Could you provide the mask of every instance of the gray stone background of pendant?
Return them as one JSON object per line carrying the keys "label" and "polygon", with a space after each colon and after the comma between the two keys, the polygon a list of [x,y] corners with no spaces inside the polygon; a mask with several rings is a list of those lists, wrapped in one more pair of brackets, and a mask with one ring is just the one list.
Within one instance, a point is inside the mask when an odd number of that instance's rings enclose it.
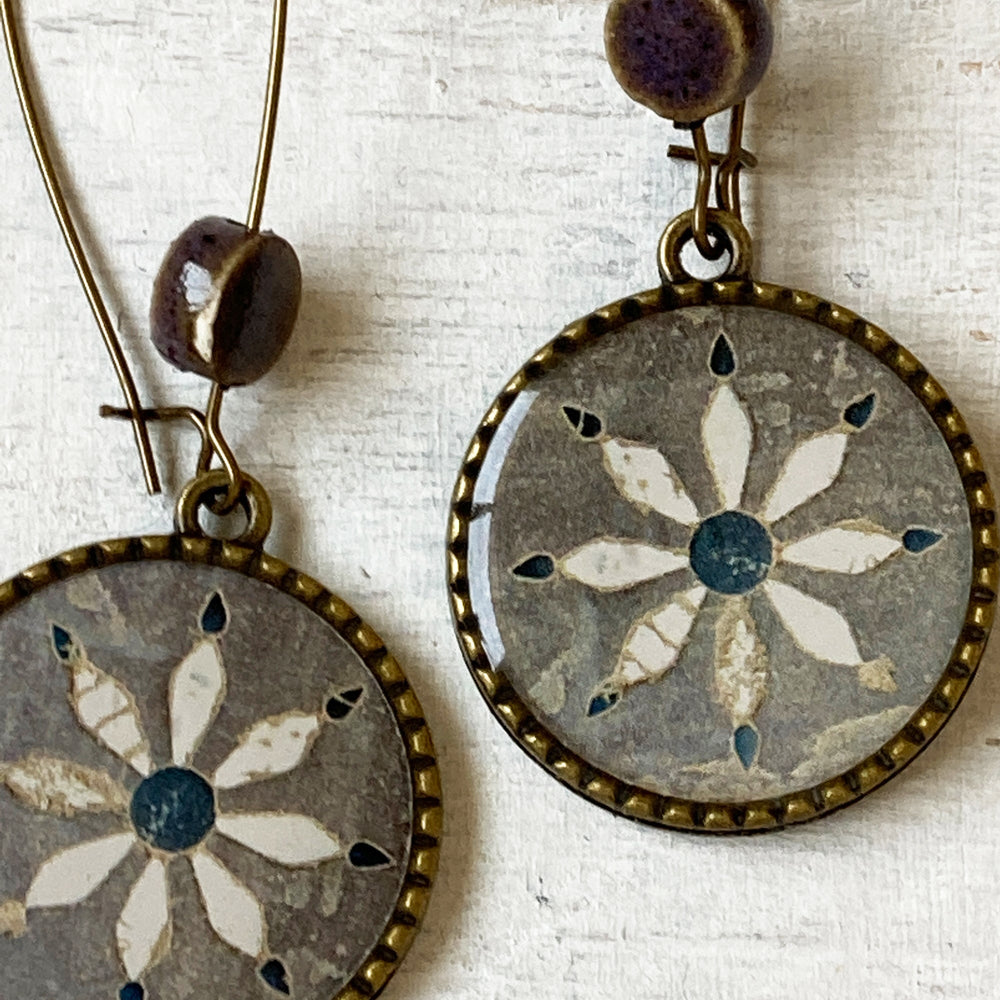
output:
{"label": "gray stone background of pendant", "polygon": [[[411,826],[411,787],[404,745],[388,704],[368,670],[332,628],[297,601],[260,582],[223,569],[180,563],[152,562],[106,567],[48,587],[0,618],[0,759],[11,762],[38,750],[104,770],[134,793],[141,777],[99,745],[78,724],[67,701],[67,674],[51,648],[53,621],[74,632],[95,664],[124,682],[137,697],[155,763],[164,768],[171,761],[166,688],[173,669],[190,650],[205,598],[217,589],[224,594],[231,618],[222,641],[228,694],[193,761],[199,771],[210,775],[249,726],[265,717],[291,710],[320,711],[332,692],[361,687],[365,693],[348,717],[324,726],[308,758],[292,773],[217,794],[222,811],[288,811],[314,816],[349,848],[357,839],[376,842],[398,862],[385,870],[355,870],[345,858],[324,862],[316,869],[290,869],[212,833],[205,844],[262,901],[268,922],[270,951],[286,965],[296,1000],[329,1000],[369,954],[395,907],[404,876]],[[15,940],[0,936],[0,995],[25,1000],[114,1000],[125,981],[115,949],[115,925],[130,890],[146,863],[145,851],[136,847],[102,887],[74,907],[30,910],[27,933]],[[261,998],[278,995],[261,981],[255,962],[222,943],[209,927],[188,862],[178,856],[170,865],[169,881],[173,912],[173,945],[169,955],[143,977],[147,997],[192,1000],[215,996]],[[22,898],[36,868],[55,851],[123,829],[122,818],[101,813],[59,819],[22,806],[0,785],[0,899]]]}
{"label": "gray stone background of pendant", "polygon": [[[506,653],[501,666],[524,701],[566,746],[611,774],[654,791],[688,798],[734,802],[799,790],[835,776],[877,750],[928,696],[946,664],[964,619],[971,577],[971,530],[963,488],[948,447],[917,399],[895,375],[864,349],[805,319],[743,307],[701,307],[642,319],[578,354],[527,387],[538,394],[518,427],[500,427],[487,467],[501,465],[493,504],[483,507],[489,546],[471,544],[469,566],[473,597],[483,594],[482,575],[487,573],[492,607],[474,606],[480,621],[494,620]],[[675,669],[661,680],[631,689],[613,710],[590,719],[587,708],[598,684],[612,672],[631,624],[697,578],[685,571],[616,593],[601,593],[564,577],[526,583],[510,571],[529,554],[547,552],[559,557],[599,535],[625,537],[688,550],[692,532],[654,512],[644,514],[618,492],[604,467],[599,445],[580,441],[560,410],[567,403],[597,413],[609,435],[661,448],[701,512],[720,509],[701,445],[700,423],[716,379],[707,365],[713,344],[725,332],[739,360],[732,386],[751,414],[755,437],[743,507],[758,511],[795,443],[837,426],[846,405],[875,390],[879,401],[870,425],[852,437],[838,482],[776,524],[776,540],[787,542],[848,519],[868,519],[900,533],[917,524],[945,533],[945,541],[917,558],[901,554],[874,571],[853,577],[784,565],[770,574],[836,607],[850,622],[865,660],[885,655],[895,660],[899,691],[890,695],[862,687],[855,669],[821,662],[797,647],[758,588],[746,598],[771,662],[767,697],[755,721],[762,737],[758,769],[746,771],[732,753],[733,724],[713,697],[715,626],[724,604],[710,593]]]}

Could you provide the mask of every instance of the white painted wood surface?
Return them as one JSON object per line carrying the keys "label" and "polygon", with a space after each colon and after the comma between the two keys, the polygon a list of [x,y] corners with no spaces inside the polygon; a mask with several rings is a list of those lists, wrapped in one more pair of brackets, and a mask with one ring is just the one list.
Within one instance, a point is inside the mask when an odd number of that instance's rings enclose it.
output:
{"label": "white painted wood surface", "polygon": [[[296,339],[274,373],[227,403],[226,428],[245,463],[271,490],[279,515],[270,548],[346,596],[381,632],[406,666],[435,729],[449,812],[442,872],[425,930],[386,997],[414,1000],[593,1000],[611,997],[777,1000],[996,1000],[1000,928],[999,642],[966,704],[932,750],[902,778],[858,807],[808,828],[752,841],[701,841],[637,827],[594,809],[546,778],[495,726],[467,677],[449,623],[442,573],[447,497],[468,436],[503,379],[568,320],[655,281],[655,244],[664,222],[689,202],[693,168],[666,161],[672,129],[624,98],[602,59],[600,0],[369,0],[364,4],[292,0],[286,83],[266,222],[297,245],[305,271],[306,296]],[[1000,470],[1000,197],[1000,7],[995,0],[776,0],[777,56],[752,108],[749,142],[763,162],[747,193],[763,278],[825,294],[884,325],[936,372],[966,415],[991,467]],[[147,400],[200,403],[204,386],[163,366],[147,342],[145,317],[152,278],[169,240],[200,214],[244,215],[256,142],[270,8],[264,0],[24,0],[28,42],[74,191]],[[118,392],[48,208],[6,77],[0,80],[0,511],[0,575],[87,540],[170,528],[170,497],[190,470],[195,446],[187,429],[153,430],[170,491],[160,500],[145,497],[128,427],[100,422],[96,408]]]}

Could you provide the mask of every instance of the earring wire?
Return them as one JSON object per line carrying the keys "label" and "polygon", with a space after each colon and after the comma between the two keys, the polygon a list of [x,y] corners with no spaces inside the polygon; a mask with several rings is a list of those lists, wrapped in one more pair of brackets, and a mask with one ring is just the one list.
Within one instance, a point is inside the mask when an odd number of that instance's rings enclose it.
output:
{"label": "earring wire", "polygon": [[[212,387],[208,408],[211,419],[187,406],[152,410],[142,408],[134,379],[75,225],[47,144],[35,99],[32,94],[14,12],[14,0],[0,0],[0,10],[5,46],[19,102],[31,144],[51,205],[126,401],[126,408],[101,407],[101,415],[131,420],[148,493],[161,493],[160,481],[146,423],[152,419],[188,418],[195,424],[203,437],[198,470],[206,470],[217,452],[235,484],[240,482],[239,471],[232,452],[222,436],[219,420],[224,389],[216,383]],[[272,155],[284,57],[287,17],[287,0],[274,0],[268,76],[255,171],[247,218],[247,228],[254,232],[258,230],[263,209]]]}

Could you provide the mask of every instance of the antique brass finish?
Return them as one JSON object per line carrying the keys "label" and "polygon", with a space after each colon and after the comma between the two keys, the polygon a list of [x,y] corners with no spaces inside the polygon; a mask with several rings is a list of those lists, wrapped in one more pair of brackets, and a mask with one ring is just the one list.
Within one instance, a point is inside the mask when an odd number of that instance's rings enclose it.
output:
{"label": "antique brass finish", "polygon": [[[448,573],[452,611],[467,665],[492,711],[523,750],[570,789],[609,810],[652,825],[700,833],[746,834],[778,829],[818,818],[860,799],[897,774],[926,748],[955,710],[973,679],[994,620],[1000,569],[1000,534],[996,524],[995,501],[981,458],[968,433],[964,421],[940,385],[911,354],[883,331],[850,311],[809,294],[748,280],[674,283],[670,279],[661,287],[621,300],[571,324],[527,363],[498,396],[471,442],[454,494],[448,533]],[[773,799],[730,804],[680,799],[658,794],[598,770],[569,749],[533,715],[501,669],[495,669],[488,658],[471,598],[468,568],[474,489],[489,444],[521,391],[559,365],[563,359],[645,317],[698,306],[749,307],[806,318],[866,350],[902,380],[924,408],[948,444],[967,499],[973,539],[973,569],[964,624],[950,658],[933,692],[901,731],[874,754],[838,776],[819,785]]]}
{"label": "antique brass finish", "polygon": [[13,10],[13,0],[0,0],[0,13],[7,53],[28,134],[47,193],[68,250],[128,405],[126,413],[132,424],[148,491],[152,495],[160,492],[160,480],[135,382],[75,226],[46,143],[36,107],[29,86]]}
{"label": "antique brass finish", "polygon": [[[230,488],[229,471],[222,469],[201,473],[184,487],[178,499],[176,509],[176,524],[178,532],[187,537],[207,537],[199,522],[199,512],[202,507],[215,511],[219,498],[227,494]],[[242,509],[247,519],[247,526],[236,540],[240,544],[252,547],[261,547],[268,536],[272,523],[272,505],[266,492],[258,481],[242,473],[242,485],[237,493],[237,503]]]}
{"label": "antique brass finish", "polygon": [[709,147],[703,121],[692,126],[692,147],[671,145],[667,153],[671,158],[692,161],[699,165],[694,208],[693,234],[699,253],[708,260],[719,260],[726,248],[712,242],[708,229],[713,167],[717,168],[715,178],[716,206],[742,222],[742,211],[740,177],[743,169],[754,169],[757,165],[757,159],[742,147],[746,116],[746,102],[732,108],[731,113],[728,148],[725,154],[713,153]]}
{"label": "antique brass finish", "polygon": [[[171,419],[179,415],[190,417],[189,408],[167,408],[162,412],[143,408],[125,355],[80,239],[50,153],[31,88],[19,38],[12,0],[0,0],[0,14],[7,53],[28,135],[54,212],[75,268],[127,402],[127,408],[102,407],[101,416],[131,420],[149,494],[158,494],[162,490],[146,422],[153,419]],[[247,215],[247,227],[252,231],[259,229],[271,162],[284,57],[287,17],[287,0],[273,0],[272,29],[267,84],[254,177]],[[228,475],[227,493],[217,504],[219,514],[232,510],[238,501],[242,479],[232,451],[225,442],[219,424],[222,395],[213,387],[208,408],[198,471],[207,469],[215,452],[219,454]]]}
{"label": "antique brass finish", "polygon": [[406,872],[392,918],[353,978],[331,1000],[370,1000],[384,988],[409,949],[423,919],[438,866],[442,821],[440,781],[432,738],[418,700],[401,669],[378,635],[344,602],[324,588],[320,583],[255,547],[232,542],[177,535],[146,536],[107,541],[71,550],[30,568],[0,586],[0,615],[7,612],[41,589],[90,570],[115,564],[166,561],[202,564],[238,572],[292,597],[328,623],[362,660],[379,685],[392,712],[405,747],[413,797],[413,822]]}
{"label": "antique brass finish", "polygon": [[[718,248],[720,257],[727,252],[730,256],[730,261],[725,272],[718,280],[744,279],[750,276],[753,264],[753,249],[751,237],[743,224],[734,214],[718,209],[708,209],[706,217],[706,235],[715,241],[714,246]],[[690,210],[675,218],[667,227],[661,238],[658,249],[658,264],[662,280],[667,283],[682,284],[692,280],[683,263],[681,255],[684,247],[692,239],[696,240],[696,211]]]}

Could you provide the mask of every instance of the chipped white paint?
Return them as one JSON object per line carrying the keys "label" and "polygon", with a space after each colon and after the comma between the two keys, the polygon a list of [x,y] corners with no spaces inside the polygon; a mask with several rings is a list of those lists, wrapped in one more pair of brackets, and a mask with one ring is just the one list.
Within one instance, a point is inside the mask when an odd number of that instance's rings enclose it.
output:
{"label": "chipped white paint", "polygon": [[693,526],[700,520],[698,511],[677,475],[665,457],[655,448],[616,439],[607,439],[602,443],[605,465],[622,495],[634,502],[639,509],[645,512],[653,510],[684,525]]}
{"label": "chipped white paint", "polygon": [[129,979],[134,980],[163,958],[170,949],[172,928],[166,863],[158,858],[152,858],[131,890],[117,922],[116,933],[120,959]]}
{"label": "chipped white paint", "polygon": [[[206,838],[219,834],[288,868],[314,867],[346,855],[339,839],[314,819],[295,813],[248,813],[217,816],[201,827],[202,840],[189,840],[183,831],[145,827],[124,790],[109,774],[60,759],[35,754],[23,761],[0,764],[0,778],[10,793],[31,808],[71,819],[77,812],[115,811],[124,831],[59,850],[39,864],[23,902],[8,899],[0,909],[0,933],[15,937],[27,932],[27,909],[74,906],[94,893],[135,847],[142,847],[148,857],[142,874],[132,887],[116,923],[118,953],[126,975],[133,980],[169,954],[173,932],[167,866],[188,851],[208,919],[221,941],[257,959],[265,954],[267,937],[263,903],[205,847]],[[166,684],[175,766],[186,767],[220,708],[226,692],[226,678],[216,632],[207,633],[206,615],[221,594],[212,594],[190,652],[175,668]],[[69,668],[75,684],[70,700],[83,728],[109,750],[128,745],[113,727],[123,716],[139,728],[140,716],[135,697],[125,685],[96,668],[87,658],[81,643],[60,627],[52,625],[52,652]],[[282,716],[261,720],[248,731],[219,771],[236,785],[289,772],[305,759],[326,716],[289,711]],[[86,704],[86,695],[110,690],[114,697]],[[161,825],[172,810],[152,809]],[[146,803],[159,792],[144,781]]]}
{"label": "chipped white paint", "polygon": [[794,771],[793,777],[805,786],[813,784],[831,770],[843,771],[854,765],[853,750],[859,741],[870,741],[886,730],[895,731],[902,729],[918,707],[905,705],[889,709],[883,713],[845,721],[829,728],[816,736],[808,758]]}
{"label": "chipped white paint", "polygon": [[179,664],[171,678],[169,694],[170,722],[174,765],[186,766],[215,718],[226,694],[226,675],[218,643],[213,637],[198,642],[186,658]]}
{"label": "chipped white paint", "polygon": [[216,828],[225,836],[270,859],[291,867],[306,867],[341,856],[343,849],[338,839],[313,818],[294,814],[276,813],[221,814],[217,819]]}
{"label": "chipped white paint", "polygon": [[0,936],[11,938],[21,937],[27,929],[27,917],[25,904],[17,900],[6,900],[0,904]]}
{"label": "chipped white paint", "polygon": [[715,388],[703,418],[702,434],[707,464],[713,475],[719,499],[724,509],[731,510],[740,507],[753,444],[753,427],[745,408],[727,381]]}
{"label": "chipped white paint", "polygon": [[619,690],[637,684],[660,679],[674,667],[689,638],[694,621],[708,594],[706,587],[698,586],[674,595],[664,606],[650,612],[636,623],[627,637],[611,682]]}
{"label": "chipped white paint", "polygon": [[27,909],[68,906],[80,902],[96,890],[123,860],[138,842],[135,834],[128,832],[116,834],[90,841],[59,851],[39,867],[26,894],[25,903]]}
{"label": "chipped white paint", "polygon": [[842,431],[832,431],[819,434],[801,443],[793,450],[772,489],[761,513],[762,519],[768,523],[774,523],[830,487],[836,480],[843,466],[849,435]]}
{"label": "chipped white paint", "polygon": [[71,679],[70,701],[82,726],[101,743],[132,766],[141,776],[147,776],[152,768],[148,742],[144,733],[135,701],[123,685],[92,664],[81,647],[77,647],[67,664]]}
{"label": "chipped white paint", "polygon": [[734,728],[751,723],[767,694],[768,668],[767,651],[757,632],[756,626],[746,602],[732,599],[726,603],[716,627],[715,684],[716,697],[729,716]]}
{"label": "chipped white paint", "polygon": [[599,539],[586,544],[572,552],[560,561],[559,567],[564,576],[600,591],[618,591],[667,575],[688,567],[690,558],[684,552],[625,539]]}
{"label": "chipped white paint", "polygon": [[[746,771],[754,767],[761,739],[755,728],[740,750],[738,729],[750,725],[768,694],[769,661],[745,596],[761,586],[798,648],[820,661],[856,667],[860,686],[887,694],[897,690],[892,661],[882,656],[865,662],[850,624],[839,610],[769,576],[777,560],[817,570],[856,574],[870,572],[904,547],[902,540],[870,521],[845,522],[783,547],[771,538],[772,559],[740,594],[728,588],[739,579],[718,571],[728,563],[747,564],[747,552],[728,549],[731,530],[692,534],[689,557],[674,549],[675,566],[663,549],[636,541],[602,538],[590,540],[566,557],[560,567],[565,576],[597,592],[615,592],[690,567],[708,589],[674,595],[663,608],[640,617],[630,627],[613,671],[598,684],[587,712],[593,716],[619,708],[629,688],[663,679],[677,664],[709,589],[723,602],[716,632],[713,685],[715,697],[729,713],[735,731],[730,749]],[[718,377],[702,417],[701,434],[705,459],[726,515],[744,525],[751,515],[731,512],[739,506],[753,455],[753,420],[732,384],[740,379],[736,357],[732,371]],[[755,530],[760,531],[833,486],[843,468],[849,437],[866,426],[871,413],[850,433],[841,429],[808,436],[793,447],[767,498]],[[652,507],[684,524],[685,504],[695,509],[682,482],[661,451],[646,446],[604,439],[604,467],[623,496],[645,512]],[[718,334],[713,351],[722,347],[732,356],[725,334]],[[735,773],[726,767],[715,776]],[[713,547],[707,554],[696,543]],[[848,426],[845,413],[839,428]]]}
{"label": "chipped white paint", "polygon": [[298,766],[308,753],[320,731],[322,721],[319,715],[300,712],[291,712],[262,720],[250,728],[242,737],[237,746],[218,768],[212,780],[214,786],[221,789],[236,788],[246,784],[288,772]]}
{"label": "chipped white paint", "polygon": [[12,794],[26,804],[40,811],[68,818],[79,812],[124,812],[127,808],[129,797],[126,789],[106,773],[64,759],[35,754],[22,761],[0,767],[0,778]]}
{"label": "chipped white paint", "polygon": [[861,574],[872,570],[891,557],[904,550],[902,540],[876,525],[860,524],[846,524],[818,532],[810,536],[784,546],[781,553],[782,561],[815,570],[851,574]]}
{"label": "chipped white paint", "polygon": [[209,921],[219,937],[229,945],[254,958],[261,957],[265,951],[267,936],[266,924],[263,909],[257,897],[222,865],[210,852],[202,848],[191,855],[191,864]]}
{"label": "chipped white paint", "polygon": [[882,656],[861,665],[859,669],[859,680],[867,688],[874,691],[891,694],[899,689],[894,677],[896,666],[890,658]]}
{"label": "chipped white paint", "polygon": [[[694,168],[665,158],[672,127],[626,100],[601,58],[604,4],[588,0],[492,0],[448,6],[432,0],[374,0],[332,8],[327,0],[290,0],[288,61],[265,224],[290,239],[301,254],[307,289],[297,333],[274,375],[228,397],[223,420],[245,466],[273,492],[277,522],[267,548],[344,593],[401,658],[432,722],[446,790],[447,849],[424,929],[384,1000],[475,1000],[530,995],[533,1000],[711,1000],[738,995],[753,1000],[996,1000],[1000,914],[990,876],[1000,856],[999,748],[1000,643],[944,736],[900,779],[862,804],[808,829],[744,842],[713,842],[654,832],[617,819],[553,785],[492,722],[463,670],[442,590],[444,504],[475,422],[512,372],[568,320],[656,281],[655,244],[670,215],[690,206]],[[777,0],[775,61],[749,106],[748,145],[763,161],[745,182],[761,278],[829,296],[894,331],[953,393],[992,469],[1000,469],[1000,319],[992,293],[1000,267],[1000,80],[997,0]],[[254,148],[269,5],[220,1],[24,0],[33,64],[113,299],[146,402],[203,404],[203,385],[156,360],[145,333],[152,276],[169,242],[190,220],[215,211],[242,217]],[[0,336],[3,342],[0,489],[5,517],[2,578],[81,541],[170,528],[172,498],[194,468],[194,434],[172,427],[154,429],[168,492],[151,501],[140,486],[129,427],[109,427],[94,411],[117,394],[31,160],[9,81],[0,78],[0,173],[11,196],[0,210]],[[219,103],[206,135],[205,86],[241,97]],[[719,148],[725,123],[709,121]],[[705,942],[724,942],[724,961]]]}

